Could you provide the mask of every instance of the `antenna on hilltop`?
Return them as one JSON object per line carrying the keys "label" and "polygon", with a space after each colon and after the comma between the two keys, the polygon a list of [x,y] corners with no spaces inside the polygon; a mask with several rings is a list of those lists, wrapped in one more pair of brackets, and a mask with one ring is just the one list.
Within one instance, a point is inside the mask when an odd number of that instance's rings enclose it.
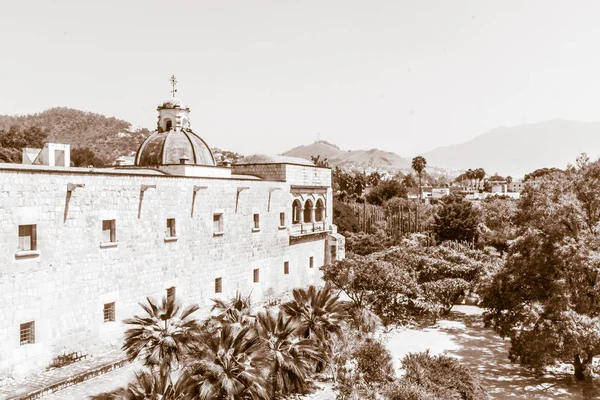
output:
{"label": "antenna on hilltop", "polygon": [[320,142],[321,138],[321,135],[319,131],[317,134],[317,140],[315,141]]}
{"label": "antenna on hilltop", "polygon": [[171,89],[172,95],[172,97],[175,97],[175,93],[177,93],[176,84],[177,86],[177,81],[175,75],[172,75],[170,79],[170,80],[172,87],[172,91]]}

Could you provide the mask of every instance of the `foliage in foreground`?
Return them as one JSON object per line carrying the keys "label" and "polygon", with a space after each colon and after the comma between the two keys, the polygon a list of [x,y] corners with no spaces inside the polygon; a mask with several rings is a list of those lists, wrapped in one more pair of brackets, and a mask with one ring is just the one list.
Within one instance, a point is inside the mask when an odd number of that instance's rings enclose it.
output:
{"label": "foliage in foreground", "polygon": [[577,159],[577,164],[566,171],[549,171],[529,180],[517,213],[519,236],[509,248],[505,266],[492,279],[484,292],[483,304],[488,310],[484,316],[487,324],[495,329],[501,336],[511,338],[510,358],[541,372],[545,366],[560,362],[573,364],[576,379],[582,380],[591,375],[591,365],[594,357],[600,355],[600,197],[600,161],[590,162],[585,155]]}
{"label": "foliage in foreground", "polygon": [[189,400],[194,399],[273,399],[293,393],[304,393],[310,387],[310,378],[316,371],[327,368],[331,359],[331,338],[341,336],[341,326],[347,315],[347,309],[329,288],[318,289],[312,286],[307,289],[294,289],[294,299],[278,307],[252,314],[249,299],[238,294],[231,302],[215,301],[213,316],[202,322],[190,317],[199,307],[191,306],[182,309],[174,298],[164,298],[160,304],[148,298],[148,304],[139,304],[146,313],[124,321],[133,327],[127,330],[123,347],[130,360],[141,360],[146,368],[126,387],[93,398],[97,400],[124,399]]}

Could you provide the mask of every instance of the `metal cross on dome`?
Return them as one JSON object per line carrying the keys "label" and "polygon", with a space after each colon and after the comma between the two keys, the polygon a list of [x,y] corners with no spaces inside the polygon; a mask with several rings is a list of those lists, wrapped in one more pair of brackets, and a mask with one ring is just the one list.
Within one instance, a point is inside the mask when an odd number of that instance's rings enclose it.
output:
{"label": "metal cross on dome", "polygon": [[172,87],[172,97],[175,97],[175,93],[177,93],[177,91],[176,87],[177,81],[175,75],[172,75],[170,79],[170,80]]}

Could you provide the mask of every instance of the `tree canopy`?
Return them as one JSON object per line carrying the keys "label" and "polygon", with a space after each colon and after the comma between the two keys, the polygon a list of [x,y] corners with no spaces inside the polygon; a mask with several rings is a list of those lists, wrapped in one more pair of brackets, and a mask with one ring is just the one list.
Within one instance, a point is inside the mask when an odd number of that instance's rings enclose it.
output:
{"label": "tree canopy", "polygon": [[539,370],[557,361],[574,364],[576,379],[585,379],[594,356],[600,355],[600,225],[600,200],[597,195],[600,191],[600,161],[590,162],[586,155],[577,159],[577,164],[566,171],[552,171],[536,175],[526,187],[515,219],[519,230],[519,236],[509,248],[506,264],[491,282],[485,294],[483,304],[488,310],[485,316],[487,323],[501,335],[511,339],[511,359]]}

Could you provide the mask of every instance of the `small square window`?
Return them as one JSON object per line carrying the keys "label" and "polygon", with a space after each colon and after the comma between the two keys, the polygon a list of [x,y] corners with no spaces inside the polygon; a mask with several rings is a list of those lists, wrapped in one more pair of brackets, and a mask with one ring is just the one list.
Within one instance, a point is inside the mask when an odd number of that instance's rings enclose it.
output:
{"label": "small square window", "polygon": [[32,344],[35,343],[35,323],[36,322],[33,321],[21,324],[20,325],[20,345]]}
{"label": "small square window", "polygon": [[167,218],[166,229],[166,236],[172,238],[176,237],[176,220],[173,218],[169,218],[168,220]]}
{"label": "small square window", "polygon": [[286,261],[284,263],[284,274],[289,274],[289,263],[290,262]]}
{"label": "small square window", "polygon": [[175,301],[176,293],[176,287],[171,287],[166,289],[167,299],[169,301]]}
{"label": "small square window", "polygon": [[254,269],[253,272],[253,282],[255,283],[259,283],[259,269]]}
{"label": "small square window", "polygon": [[19,225],[19,251],[30,251],[37,250],[36,225]]}
{"label": "small square window", "polygon": [[222,278],[220,277],[215,279],[215,293],[222,293]]}
{"label": "small square window", "polygon": [[281,212],[280,215],[280,220],[279,225],[281,226],[285,226],[286,224],[285,212]]}
{"label": "small square window", "polygon": [[314,258],[312,255],[309,259],[309,268],[313,268],[314,266]]}
{"label": "small square window", "polygon": [[253,217],[253,229],[255,230],[259,230],[260,228],[260,215],[258,214],[254,214]]}
{"label": "small square window", "polygon": [[222,234],[223,232],[223,214],[220,213],[216,214],[218,213],[214,214],[213,215],[213,229],[215,234]]}
{"label": "small square window", "polygon": [[105,243],[116,242],[116,220],[112,219],[114,220],[103,220],[102,223],[102,242]]}
{"label": "small square window", "polygon": [[103,314],[104,316],[104,322],[114,322],[115,320],[115,302],[110,302],[112,303],[108,303],[104,304]]}

